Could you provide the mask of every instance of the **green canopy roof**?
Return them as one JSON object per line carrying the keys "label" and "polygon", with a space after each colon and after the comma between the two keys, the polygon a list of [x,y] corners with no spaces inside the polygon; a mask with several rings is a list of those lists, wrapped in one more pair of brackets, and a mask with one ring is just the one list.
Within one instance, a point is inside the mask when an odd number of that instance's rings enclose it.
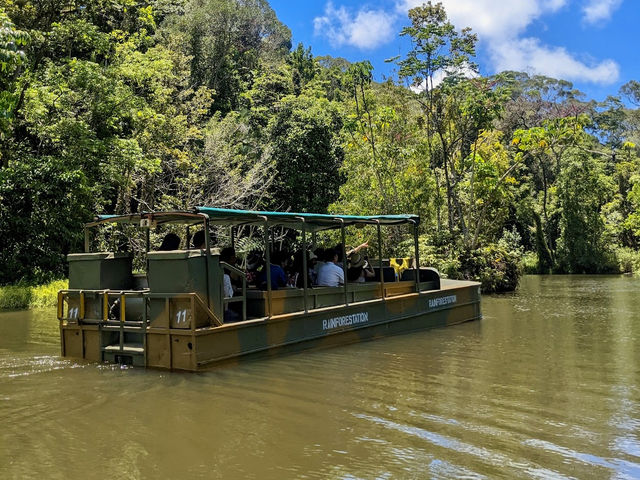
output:
{"label": "green canopy roof", "polygon": [[270,225],[280,225],[301,230],[305,224],[308,231],[316,231],[339,228],[343,225],[398,225],[410,223],[419,223],[419,215],[382,215],[364,216],[279,212],[252,211],[199,206],[190,211],[172,211],[150,212],[128,215],[99,215],[88,227],[106,223],[123,223],[140,224],[141,220],[148,219],[157,224],[175,223],[184,224],[195,224],[202,223],[207,216],[211,224],[224,225],[262,225],[266,222]]}
{"label": "green canopy roof", "polygon": [[195,211],[208,215],[211,224],[230,224],[234,225],[243,224],[264,224],[265,220],[272,225],[283,225],[292,228],[301,229],[304,223],[310,231],[339,228],[343,222],[345,226],[360,224],[367,224],[396,225],[419,222],[419,215],[385,215],[363,216],[303,213],[253,211],[217,208],[213,207],[199,206]]}

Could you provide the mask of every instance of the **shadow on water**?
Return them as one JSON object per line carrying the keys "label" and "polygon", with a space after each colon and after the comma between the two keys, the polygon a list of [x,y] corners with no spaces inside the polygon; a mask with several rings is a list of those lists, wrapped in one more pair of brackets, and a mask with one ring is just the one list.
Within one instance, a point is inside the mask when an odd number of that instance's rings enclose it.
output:
{"label": "shadow on water", "polygon": [[483,321],[344,347],[246,363],[200,374],[184,374],[73,362],[59,358],[58,329],[54,312],[0,313],[0,443],[0,478],[9,478],[345,478],[640,478],[640,280],[627,277],[561,277],[529,276],[516,294],[483,297]]}

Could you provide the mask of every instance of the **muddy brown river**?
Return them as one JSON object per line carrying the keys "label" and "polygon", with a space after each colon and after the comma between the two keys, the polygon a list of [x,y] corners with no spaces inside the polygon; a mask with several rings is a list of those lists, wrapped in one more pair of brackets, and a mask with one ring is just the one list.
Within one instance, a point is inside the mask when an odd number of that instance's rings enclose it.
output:
{"label": "muddy brown river", "polygon": [[55,310],[0,313],[0,479],[289,479],[572,478],[615,479],[640,478],[640,279],[620,276],[527,276],[518,293],[482,298],[482,321],[360,344],[245,363],[199,374],[186,374],[74,362],[60,357]]}

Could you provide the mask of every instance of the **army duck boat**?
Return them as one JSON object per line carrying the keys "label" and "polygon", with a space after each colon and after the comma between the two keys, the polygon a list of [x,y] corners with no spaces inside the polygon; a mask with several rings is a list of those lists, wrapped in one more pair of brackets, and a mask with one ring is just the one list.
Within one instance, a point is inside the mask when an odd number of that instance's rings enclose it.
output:
{"label": "army duck boat", "polygon": [[[173,370],[198,371],[246,358],[347,344],[475,320],[481,318],[479,282],[442,279],[435,269],[420,266],[418,243],[419,216],[413,215],[385,215],[363,216],[251,211],[196,206],[193,210],[153,212],[127,215],[102,215],[85,225],[85,252],[69,254],[69,288],[58,292],[57,318],[60,324],[61,356],[96,361]],[[308,251],[322,231],[339,230],[344,253],[346,229],[367,227],[377,236],[377,258],[370,261],[374,275],[365,282],[353,283],[346,281],[340,286],[313,286],[305,274],[297,287],[274,289],[271,264],[275,230],[293,230],[301,241],[302,273],[310,270]],[[231,244],[235,242],[234,232],[250,229],[263,247],[265,281],[262,289],[248,283],[245,271],[230,263],[212,245],[212,232],[230,227]],[[414,256],[410,260],[383,259],[383,228],[403,226],[413,232]],[[197,248],[151,251],[150,239],[161,228],[187,230],[187,241],[195,228],[204,233],[204,242]],[[115,240],[106,251],[93,251],[94,245],[108,245],[97,232],[104,228],[124,232],[137,231],[142,239],[136,245],[141,250],[136,257],[129,245],[125,248]],[[231,294],[224,286],[226,274],[236,278],[235,291]],[[342,269],[347,272],[347,255],[342,255]],[[234,310],[233,320],[225,312]]]}

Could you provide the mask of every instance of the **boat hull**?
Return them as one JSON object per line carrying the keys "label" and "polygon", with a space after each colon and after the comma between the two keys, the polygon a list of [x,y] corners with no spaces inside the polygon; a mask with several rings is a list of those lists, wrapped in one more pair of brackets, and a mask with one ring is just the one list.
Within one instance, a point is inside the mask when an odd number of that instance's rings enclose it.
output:
{"label": "boat hull", "polygon": [[73,325],[62,327],[63,355],[84,358],[88,360],[125,363],[163,369],[193,371],[207,370],[220,365],[238,362],[250,358],[275,356],[303,350],[327,348],[422,330],[452,325],[481,318],[479,283],[460,281],[443,281],[442,289],[405,294],[397,296],[317,309],[307,312],[298,312],[212,327],[194,329],[150,328],[146,329],[143,351],[134,353],[105,351],[100,345],[99,325]]}

